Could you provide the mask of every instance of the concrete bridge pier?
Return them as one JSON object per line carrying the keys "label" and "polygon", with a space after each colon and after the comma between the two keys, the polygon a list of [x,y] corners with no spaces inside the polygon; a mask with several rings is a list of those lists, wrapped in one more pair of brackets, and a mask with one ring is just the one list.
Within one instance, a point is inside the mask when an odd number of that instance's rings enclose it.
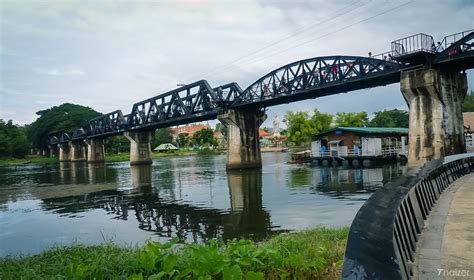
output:
{"label": "concrete bridge pier", "polygon": [[126,138],[130,140],[130,165],[146,165],[152,164],[151,155],[151,149],[150,142],[152,135],[152,131],[145,131],[129,131],[124,134]]}
{"label": "concrete bridge pier", "polygon": [[465,146],[462,111],[462,105],[467,92],[467,79],[465,74],[454,71],[431,69],[426,70],[422,69],[402,72],[400,84],[401,90],[409,108],[409,145],[408,164],[412,166],[420,166],[429,161],[442,158],[442,157],[465,152]]}
{"label": "concrete bridge pier", "polygon": [[227,170],[238,169],[261,169],[262,165],[258,129],[267,117],[263,109],[259,108],[238,108],[226,110],[226,112],[218,116],[218,120],[227,126],[227,143],[228,147],[227,154]]}
{"label": "concrete bridge pier", "polygon": [[82,161],[86,161],[86,152],[85,145],[83,141],[73,141],[70,143],[71,153],[71,161],[76,162]]}
{"label": "concrete bridge pier", "polygon": [[91,139],[87,139],[83,141],[87,144],[87,162],[90,163],[100,163],[105,161],[105,152],[104,143],[103,139],[95,138]]}
{"label": "concrete bridge pier", "polygon": [[58,144],[59,152],[59,161],[63,162],[66,161],[70,161],[71,159],[71,146],[70,142],[66,143],[62,143]]}

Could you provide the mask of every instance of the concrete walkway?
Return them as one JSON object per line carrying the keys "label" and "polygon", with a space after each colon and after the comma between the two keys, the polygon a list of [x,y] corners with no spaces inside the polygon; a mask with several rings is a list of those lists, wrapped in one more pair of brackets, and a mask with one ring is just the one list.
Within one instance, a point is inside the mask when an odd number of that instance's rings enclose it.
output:
{"label": "concrete walkway", "polygon": [[414,272],[414,279],[426,280],[437,279],[474,279],[474,172],[459,179],[446,189],[436,204],[427,221],[419,242],[415,263]]}

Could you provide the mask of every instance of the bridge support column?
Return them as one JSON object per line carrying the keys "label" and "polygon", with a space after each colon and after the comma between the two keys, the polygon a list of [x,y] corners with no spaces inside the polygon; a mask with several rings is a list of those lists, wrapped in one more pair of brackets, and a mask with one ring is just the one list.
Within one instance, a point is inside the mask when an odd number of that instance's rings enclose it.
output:
{"label": "bridge support column", "polygon": [[462,105],[467,92],[467,80],[466,75],[458,72],[450,71],[452,72],[431,69],[427,70],[414,70],[401,73],[401,79],[400,84],[402,92],[409,108],[409,145],[408,164],[413,166],[422,165],[429,161],[439,159],[445,156],[465,152],[465,146],[462,109]]}
{"label": "bridge support column", "polygon": [[130,131],[125,133],[126,138],[130,140],[131,143],[130,148],[130,165],[152,164],[151,155],[151,151],[150,142],[152,135],[152,131]]}
{"label": "bridge support column", "polygon": [[266,118],[264,110],[259,108],[257,109],[242,109],[230,109],[218,116],[219,121],[227,125],[227,143],[228,147],[227,152],[227,170],[239,169],[262,168],[261,156],[258,130],[260,126]]}
{"label": "bridge support column", "polygon": [[71,148],[71,161],[76,162],[80,161],[84,161],[86,160],[85,149],[85,145],[83,141],[72,141],[70,146]]}
{"label": "bridge support column", "polygon": [[103,139],[99,139],[93,138],[95,139],[87,139],[83,141],[87,144],[87,162],[90,163],[97,163],[104,162],[105,160],[105,152],[104,143]]}
{"label": "bridge support column", "polygon": [[66,143],[64,143],[58,144],[59,152],[59,161],[63,161],[62,162],[71,160],[71,149],[70,142]]}

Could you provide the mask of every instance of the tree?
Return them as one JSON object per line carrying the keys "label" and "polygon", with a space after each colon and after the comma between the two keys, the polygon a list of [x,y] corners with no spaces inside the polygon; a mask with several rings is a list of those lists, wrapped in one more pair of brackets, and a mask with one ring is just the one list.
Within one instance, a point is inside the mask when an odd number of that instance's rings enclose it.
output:
{"label": "tree", "polygon": [[66,103],[59,106],[52,107],[52,108],[36,112],[39,117],[36,121],[31,124],[28,130],[28,136],[34,147],[45,147],[50,136],[56,134],[67,132],[72,132],[77,129],[86,126],[89,120],[100,115],[101,114],[90,108],[70,103]]}
{"label": "tree", "polygon": [[328,130],[332,127],[333,117],[333,115],[325,113],[322,113],[315,109],[311,119],[312,124],[314,125],[317,131],[316,133],[317,133]]}
{"label": "tree", "polygon": [[126,137],[122,136],[113,136],[105,139],[104,143],[105,151],[106,153],[113,154],[130,151],[130,142]]}
{"label": "tree", "polygon": [[375,127],[400,127],[409,128],[409,115],[407,111],[395,109],[393,110],[386,110],[375,112],[373,117],[368,126]]}
{"label": "tree", "polygon": [[156,130],[151,140],[151,147],[154,148],[162,144],[170,143],[171,142],[173,138],[168,128],[161,128]]}
{"label": "tree", "polygon": [[227,137],[227,126],[225,124],[221,123],[217,123],[216,126],[216,131],[218,131],[225,137]]}
{"label": "tree", "polygon": [[30,144],[27,139],[26,133],[26,129],[20,126],[14,125],[11,120],[6,123],[0,119],[0,157],[11,157],[22,158],[26,156],[31,148]]}
{"label": "tree", "polygon": [[190,142],[190,141],[189,137],[187,133],[179,133],[176,141],[180,148],[181,148],[189,146]]}
{"label": "tree", "polygon": [[217,139],[214,138],[213,134],[213,130],[209,128],[203,128],[195,133],[193,136],[193,142],[199,146],[201,146],[205,144],[207,144],[211,146],[218,146]]}
{"label": "tree", "polygon": [[468,94],[467,94],[464,100],[463,107],[463,112],[474,112],[474,91],[472,91]]}
{"label": "tree", "polygon": [[308,143],[311,141],[311,135],[315,134],[328,129],[331,127],[333,116],[329,114],[322,113],[315,109],[311,117],[308,112],[286,112],[283,122],[285,122],[287,126],[285,133],[289,141],[297,145],[300,145]]}
{"label": "tree", "polygon": [[335,123],[337,127],[360,127],[367,126],[369,122],[368,120],[368,116],[366,112],[350,112],[346,113],[342,112],[338,112],[337,114],[336,112],[336,118]]}

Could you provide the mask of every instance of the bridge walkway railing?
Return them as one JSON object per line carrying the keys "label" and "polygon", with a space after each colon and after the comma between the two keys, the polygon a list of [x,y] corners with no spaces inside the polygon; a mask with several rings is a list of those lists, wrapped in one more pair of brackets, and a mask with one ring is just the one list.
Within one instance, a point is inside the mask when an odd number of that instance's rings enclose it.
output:
{"label": "bridge walkway railing", "polygon": [[474,153],[451,156],[444,159],[430,162],[422,168],[391,183],[387,184],[372,195],[370,199],[363,205],[357,214],[351,226],[346,249],[342,274],[342,279],[410,279],[413,275],[413,267],[417,245],[426,220],[441,194],[455,180],[469,173],[474,172]]}

